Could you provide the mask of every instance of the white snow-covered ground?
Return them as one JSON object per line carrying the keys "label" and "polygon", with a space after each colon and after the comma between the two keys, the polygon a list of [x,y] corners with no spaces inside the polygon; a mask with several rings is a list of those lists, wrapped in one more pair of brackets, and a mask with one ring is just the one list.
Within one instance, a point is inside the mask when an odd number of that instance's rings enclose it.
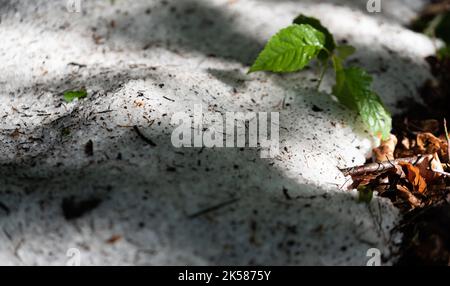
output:
{"label": "white snow-covered ground", "polygon": [[[356,116],[339,105],[329,95],[334,76],[328,73],[320,92],[316,92],[317,71],[314,67],[292,75],[247,74],[248,68],[268,38],[279,29],[288,25],[298,13],[319,17],[339,41],[354,45],[358,51],[348,62],[362,66],[374,76],[374,86],[393,113],[401,111],[400,100],[419,100],[416,89],[430,76],[423,58],[435,51],[431,40],[402,27],[419,12],[423,1],[382,1],[382,14],[366,13],[366,1],[177,0],[103,0],[81,1],[82,13],[68,13],[65,1],[0,0],[0,242],[0,265],[65,265],[69,259],[66,252],[73,247],[80,251],[83,265],[366,265],[368,248],[379,248],[386,264],[393,263],[392,253],[400,237],[389,233],[399,220],[398,211],[386,200],[377,198],[369,205],[356,203],[355,193],[341,189],[346,180],[337,168],[362,164],[375,143]],[[258,148],[174,148],[170,139],[174,127],[170,119],[175,112],[192,112],[195,104],[202,104],[205,112],[279,112],[281,154],[273,159],[261,159]],[[63,100],[62,92],[81,88],[88,89],[88,98],[67,104]],[[136,126],[155,144],[147,144],[132,126]],[[77,213],[85,204],[91,211]],[[93,154],[85,146],[92,140]]]}

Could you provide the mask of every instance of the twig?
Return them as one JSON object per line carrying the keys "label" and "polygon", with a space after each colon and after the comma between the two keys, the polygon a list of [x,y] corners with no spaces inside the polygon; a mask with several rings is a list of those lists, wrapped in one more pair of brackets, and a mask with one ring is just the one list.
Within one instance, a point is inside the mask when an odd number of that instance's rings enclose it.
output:
{"label": "twig", "polygon": [[109,109],[107,110],[96,112],[96,114],[103,114],[112,112],[115,110],[111,110]]}
{"label": "twig", "polygon": [[174,102],[176,101],[172,99],[165,96],[163,96],[163,98],[169,101]]}
{"label": "twig", "polygon": [[434,17],[429,24],[425,30],[424,29],[424,34],[431,36],[432,38],[436,38],[436,30],[444,18],[444,16],[443,14],[439,14],[435,16]]}
{"label": "twig", "polygon": [[325,76],[328,66],[328,62],[326,62],[328,61],[324,62],[322,66],[322,70],[320,76],[316,89],[318,91],[319,91],[321,84]]}
{"label": "twig", "polygon": [[192,219],[206,214],[217,210],[224,207],[232,204],[240,200],[237,198],[234,199],[230,200],[219,204],[215,206],[210,207],[195,213],[188,216],[188,218]]}
{"label": "twig", "polygon": [[381,172],[392,169],[397,165],[404,162],[406,163],[417,164],[419,161],[433,155],[421,155],[423,156],[418,156],[406,158],[401,158],[394,160],[377,163],[372,163],[360,166],[353,167],[349,168],[341,169],[339,170],[346,176],[356,176],[371,173]]}
{"label": "twig", "polygon": [[76,66],[80,68],[84,68],[88,66],[84,64],[80,64],[75,62],[71,62],[67,64],[71,66]]}
{"label": "twig", "polygon": [[141,132],[137,126],[133,126],[133,128],[137,134],[139,138],[140,138],[145,142],[151,146],[154,147],[158,146],[152,141],[152,140],[148,138]]}
{"label": "twig", "polygon": [[432,171],[441,175],[448,177],[450,177],[450,173],[442,171],[432,169]]}

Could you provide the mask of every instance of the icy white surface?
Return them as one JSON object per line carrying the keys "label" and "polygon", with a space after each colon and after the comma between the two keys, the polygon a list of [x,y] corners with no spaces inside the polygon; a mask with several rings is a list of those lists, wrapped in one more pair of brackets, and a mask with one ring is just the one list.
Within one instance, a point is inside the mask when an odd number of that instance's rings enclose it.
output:
{"label": "icy white surface", "polygon": [[[0,6],[0,238],[0,265],[64,265],[68,259],[66,253],[69,248],[77,248],[82,252],[82,265],[215,265],[219,264],[322,265],[366,265],[368,248],[379,248],[389,264],[395,240],[389,233],[399,219],[398,213],[388,201],[376,198],[370,206],[355,202],[355,193],[340,189],[347,182],[337,168],[361,164],[375,143],[354,114],[341,107],[327,94],[333,82],[331,73],[326,77],[321,93],[314,91],[318,74],[314,68],[292,75],[246,74],[248,67],[268,38],[300,13],[319,17],[340,42],[348,42],[359,50],[349,61],[364,67],[375,77],[374,86],[392,111],[397,112],[399,99],[417,99],[416,88],[429,76],[423,57],[434,52],[432,41],[403,27],[421,7],[421,1],[384,1],[382,14],[370,14],[365,11],[366,1],[315,1],[225,0],[147,1],[115,0],[82,1],[83,13],[67,13],[65,1],[1,1]],[[171,143],[171,116],[178,111],[191,112],[195,103],[212,112],[280,112],[281,155],[273,159],[261,159],[257,149],[226,149],[174,148]],[[79,218],[68,220],[63,215],[63,202],[93,200],[101,201],[99,205]],[[89,91],[89,98],[68,104],[62,101],[62,92],[83,87]],[[135,125],[157,145],[151,146],[138,137],[134,129]],[[199,216],[191,215],[231,200],[230,204]],[[84,147],[89,140],[93,141],[94,155],[88,157]]]}

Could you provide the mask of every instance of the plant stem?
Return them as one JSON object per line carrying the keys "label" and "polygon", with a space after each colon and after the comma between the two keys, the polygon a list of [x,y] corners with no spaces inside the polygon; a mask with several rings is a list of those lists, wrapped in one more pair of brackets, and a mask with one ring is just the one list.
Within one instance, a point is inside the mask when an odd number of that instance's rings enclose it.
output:
{"label": "plant stem", "polygon": [[434,47],[436,50],[438,49],[436,39],[436,30],[437,28],[441,23],[444,17],[444,15],[442,14],[437,14],[429,24],[425,30],[424,29],[424,34],[427,35],[433,39],[433,43]]}
{"label": "plant stem", "polygon": [[317,87],[316,88],[318,92],[320,87],[320,86],[323,80],[327,70],[328,66],[328,60],[327,60],[322,63],[322,69],[321,73]]}
{"label": "plant stem", "polygon": [[429,37],[435,38],[436,36],[436,30],[437,28],[441,23],[444,17],[444,14],[439,14],[435,16],[429,24],[424,31],[424,34],[431,36]]}

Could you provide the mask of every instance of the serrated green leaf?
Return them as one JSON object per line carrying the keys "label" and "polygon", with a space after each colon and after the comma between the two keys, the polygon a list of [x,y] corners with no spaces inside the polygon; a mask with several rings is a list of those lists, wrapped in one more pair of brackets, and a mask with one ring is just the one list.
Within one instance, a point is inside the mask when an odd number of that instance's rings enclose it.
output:
{"label": "serrated green leaf", "polygon": [[392,121],[391,114],[387,111],[382,102],[381,98],[374,92],[370,92],[367,96],[367,98],[361,101],[359,105],[360,110],[359,112],[363,121],[369,128],[374,134],[380,137],[384,140],[388,140],[392,127]]}
{"label": "serrated green leaf", "polygon": [[294,24],[298,24],[299,25],[303,24],[307,24],[311,26],[317,30],[323,33],[325,37],[325,41],[324,46],[326,50],[323,50],[319,53],[318,58],[322,60],[327,60],[333,52],[336,47],[336,44],[333,36],[327,28],[323,26],[319,20],[315,18],[306,16],[301,14],[293,21]]}
{"label": "serrated green leaf", "polygon": [[259,55],[252,67],[250,68],[249,73],[259,71],[286,72],[294,72],[302,69],[324,48],[325,40],[323,33],[306,24],[298,25],[299,24],[294,24],[284,29],[283,29],[270,39],[264,49]]}
{"label": "serrated green leaf", "polygon": [[69,103],[75,100],[76,99],[81,99],[87,97],[87,92],[84,90],[78,90],[76,91],[68,91],[64,92],[64,93],[63,97],[65,101]]}
{"label": "serrated green leaf", "polygon": [[391,116],[384,106],[380,98],[375,92],[371,90],[372,77],[363,70],[362,69],[353,67],[349,68],[343,68],[340,60],[335,57],[333,59],[335,64],[336,74],[336,84],[333,88],[333,92],[341,103],[351,109],[359,113],[363,121],[368,128],[374,135],[379,136],[384,139],[388,139],[392,126],[392,121]]}

